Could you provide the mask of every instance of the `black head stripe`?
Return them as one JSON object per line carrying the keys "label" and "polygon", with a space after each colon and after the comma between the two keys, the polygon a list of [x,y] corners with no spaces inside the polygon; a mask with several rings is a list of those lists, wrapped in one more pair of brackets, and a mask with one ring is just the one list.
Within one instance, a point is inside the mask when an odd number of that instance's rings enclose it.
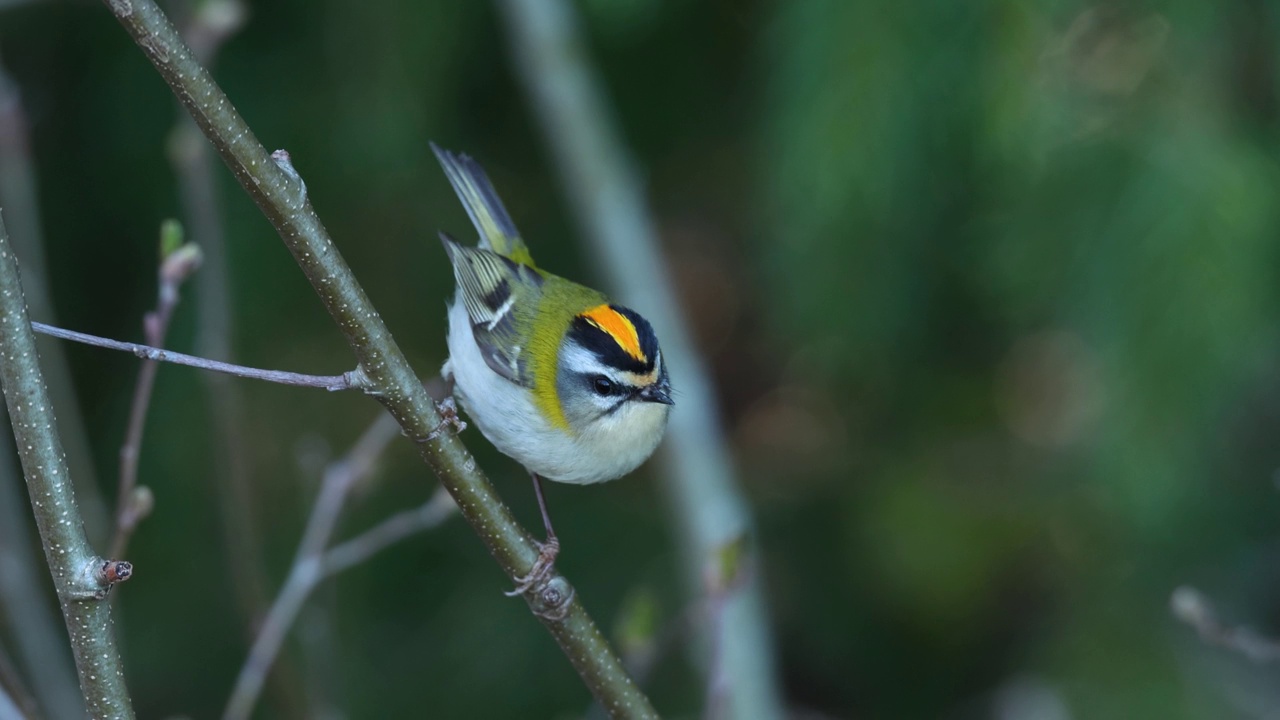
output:
{"label": "black head stripe", "polygon": [[644,360],[638,360],[620,346],[617,340],[608,333],[581,316],[575,317],[571,324],[569,332],[571,338],[584,348],[595,354],[602,364],[624,371],[642,375],[652,372],[659,354],[657,340],[649,323],[635,312],[621,306],[611,305],[612,309],[624,316],[634,325]]}

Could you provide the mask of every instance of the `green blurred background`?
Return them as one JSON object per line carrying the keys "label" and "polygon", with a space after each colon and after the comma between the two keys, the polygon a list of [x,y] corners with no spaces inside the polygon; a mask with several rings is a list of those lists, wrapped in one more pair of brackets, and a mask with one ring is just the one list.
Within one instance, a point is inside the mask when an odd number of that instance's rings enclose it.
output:
{"label": "green blurred background", "polygon": [[[1280,8],[1267,0],[1132,2],[920,2],[582,0],[576,3],[623,135],[643,175],[668,262],[714,378],[743,486],[755,513],[782,685],[795,717],[1041,719],[1274,717],[1280,710],[1276,671],[1201,642],[1166,609],[1173,588],[1192,583],[1214,598],[1226,619],[1280,632],[1277,470],[1280,459],[1279,235]],[[430,376],[444,359],[444,306],[453,282],[435,231],[472,234],[427,145],[429,139],[482,160],[544,268],[597,284],[544,143],[511,69],[507,35],[489,2],[260,1],[219,54],[215,74],[262,142],[289,149],[319,213],[418,372]],[[586,710],[588,693],[522,602],[502,597],[506,581],[471,532],[457,519],[329,582],[301,617],[278,677],[258,717],[353,717],[572,717]],[[19,86],[31,128],[51,290],[61,325],[109,337],[141,340],[140,317],[154,304],[157,224],[182,212],[165,144],[178,115],[169,90],[105,9],[92,2],[0,3],[0,58]],[[162,367],[140,469],[157,502],[130,549],[138,576],[117,593],[117,628],[140,717],[217,715],[248,647],[222,532],[210,407],[195,370]],[[675,536],[651,469],[603,487],[549,489],[567,573],[598,620],[614,629],[638,598],[653,597],[661,626],[685,610]],[[325,461],[340,455],[381,410],[365,398],[238,381],[268,591],[283,581]],[[236,360],[249,365],[329,374],[352,366],[346,345],[267,222],[220,164],[216,173],[228,242]],[[138,363],[130,355],[67,347],[99,479],[109,497]],[[339,531],[345,537],[431,495],[435,481],[401,439],[350,508]],[[686,653],[673,649],[648,683],[655,704],[673,718],[699,715],[703,691]],[[538,514],[524,473],[470,432],[465,437],[520,518],[535,528]],[[199,331],[194,284],[176,314],[169,346],[191,351]]]}

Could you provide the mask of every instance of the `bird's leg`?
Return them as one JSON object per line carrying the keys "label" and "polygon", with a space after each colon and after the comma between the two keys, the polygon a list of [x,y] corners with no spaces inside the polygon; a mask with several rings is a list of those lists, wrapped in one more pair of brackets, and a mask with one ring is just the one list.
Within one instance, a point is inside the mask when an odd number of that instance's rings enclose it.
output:
{"label": "bird's leg", "polygon": [[546,536],[546,544],[553,544],[558,548],[559,543],[552,524],[548,511],[542,487],[541,479],[539,475],[531,472],[531,476],[542,519],[544,523],[544,528]]}
{"label": "bird's leg", "polygon": [[546,540],[538,544],[539,554],[530,570],[526,575],[515,578],[517,585],[515,589],[506,593],[509,597],[519,595],[546,581],[554,567],[554,563],[560,551],[560,545],[549,516],[539,474],[531,473],[532,479],[546,534]]}

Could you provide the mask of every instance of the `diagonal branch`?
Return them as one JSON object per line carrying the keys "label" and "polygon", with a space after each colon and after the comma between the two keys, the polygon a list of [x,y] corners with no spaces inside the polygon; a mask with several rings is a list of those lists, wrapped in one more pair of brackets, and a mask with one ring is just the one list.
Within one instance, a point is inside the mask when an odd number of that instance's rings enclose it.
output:
{"label": "diagonal branch", "polygon": [[133,718],[133,713],[115,640],[107,594],[113,583],[126,579],[131,569],[126,563],[108,562],[97,556],[89,545],[75,499],[50,401],[43,381],[15,258],[0,220],[0,349],[0,377],[38,529],[69,633],[82,689],[91,718]]}
{"label": "diagonal branch", "polygon": [[[420,455],[451,494],[464,517],[511,580],[530,571],[538,554],[533,537],[516,521],[466,448],[452,433],[442,431],[444,421],[309,203],[305,185],[284,154],[269,155],[217,84],[191,54],[161,10],[150,0],[105,0],[109,7],[196,121],[240,183],[275,228],[347,340],[369,382],[369,391],[383,404],[418,447]],[[621,663],[580,602],[567,580],[557,573],[524,594],[527,602],[555,639],[590,690],[616,718],[657,717],[651,705],[627,675]]]}
{"label": "diagonal branch", "polygon": [[443,490],[418,507],[402,511],[389,517],[360,535],[330,548],[322,557],[321,571],[324,577],[329,577],[364,562],[383,550],[414,534],[434,527],[452,514],[457,509],[451,496]]}
{"label": "diagonal branch", "polygon": [[327,549],[350,492],[357,483],[372,472],[377,459],[388,444],[399,435],[395,422],[384,413],[371,425],[343,458],[327,468],[287,580],[272,605],[240,671],[222,720],[245,720],[250,716],[271,667],[279,653],[288,632],[308,597],[323,580],[367,559],[381,550],[416,532],[434,527],[449,517],[455,508],[449,495],[441,489],[421,507],[395,515],[361,535],[334,548]]}

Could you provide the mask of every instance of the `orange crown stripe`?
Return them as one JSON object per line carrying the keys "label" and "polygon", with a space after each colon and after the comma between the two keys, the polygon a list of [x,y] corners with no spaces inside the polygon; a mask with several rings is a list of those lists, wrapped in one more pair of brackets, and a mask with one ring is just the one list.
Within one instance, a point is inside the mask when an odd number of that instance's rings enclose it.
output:
{"label": "orange crown stripe", "polygon": [[607,304],[602,304],[584,312],[580,315],[591,324],[609,335],[630,356],[641,362],[648,360],[641,349],[637,330],[630,320]]}

